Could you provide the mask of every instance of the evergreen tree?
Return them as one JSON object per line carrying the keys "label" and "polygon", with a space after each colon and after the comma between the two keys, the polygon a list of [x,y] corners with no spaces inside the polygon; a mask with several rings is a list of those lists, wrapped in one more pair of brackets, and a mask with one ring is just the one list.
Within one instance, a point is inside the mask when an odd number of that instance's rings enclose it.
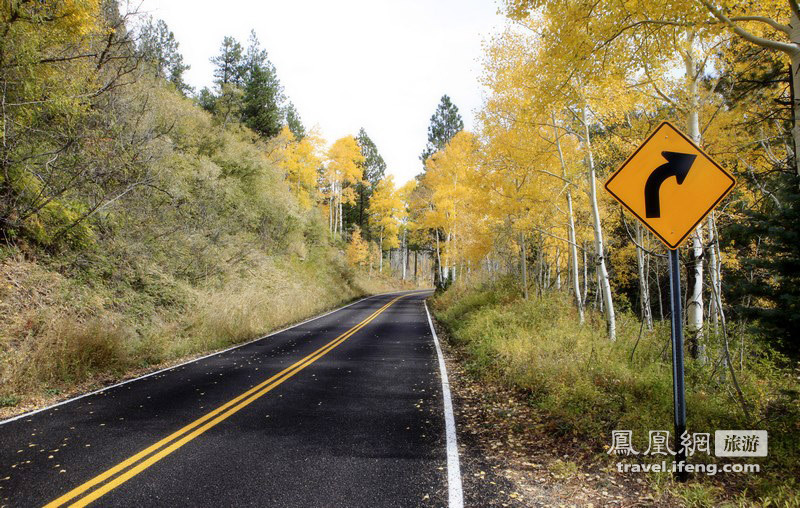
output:
{"label": "evergreen tree", "polygon": [[154,70],[156,75],[173,83],[178,91],[185,95],[191,92],[191,87],[186,84],[183,76],[185,71],[190,67],[184,63],[183,57],[178,50],[179,44],[165,22],[161,20],[155,20],[150,16],[141,28],[137,45],[137,50],[142,59],[150,64]]}
{"label": "evergreen tree", "polygon": [[734,222],[725,232],[728,245],[751,248],[742,253],[742,269],[730,272],[728,284],[731,299],[735,302],[735,309],[744,318],[752,319],[765,342],[795,359],[800,358],[800,196],[798,192],[798,178],[786,167],[777,179],[775,200],[765,200],[763,209],[745,211],[747,220]]}
{"label": "evergreen tree", "polygon": [[356,138],[365,160],[363,165],[364,169],[364,178],[373,189],[383,177],[387,166],[385,161],[379,152],[377,147],[368,135],[363,127],[361,128]]}
{"label": "evergreen tree", "polygon": [[297,141],[301,141],[306,135],[305,128],[299,115],[293,103],[289,102],[287,106],[285,115],[286,119],[286,123],[292,133],[295,137]]}
{"label": "evergreen tree", "polygon": [[464,129],[463,121],[456,106],[451,101],[448,95],[443,95],[437,108],[430,120],[430,124],[428,128],[428,139],[427,144],[420,157],[423,165],[432,154],[443,149],[456,134]]}
{"label": "evergreen tree", "polygon": [[378,182],[385,176],[386,164],[377,147],[362,127],[356,139],[364,159],[362,165],[362,179],[355,185],[356,201],[353,205],[349,205],[345,211],[345,219],[348,224],[357,224],[365,234],[368,240],[372,238],[369,226],[368,213],[370,199]]}
{"label": "evergreen tree", "polygon": [[196,100],[199,105],[205,110],[211,113],[214,113],[216,99],[212,91],[207,87],[203,87],[200,91],[196,96]]}
{"label": "evergreen tree", "polygon": [[241,44],[232,37],[225,36],[221,45],[219,54],[209,60],[215,65],[214,73],[216,92],[212,97],[201,91],[201,105],[221,118],[223,127],[230,121],[237,118],[241,115],[243,90],[242,92],[244,66],[243,65],[243,50]]}
{"label": "evergreen tree", "polygon": [[243,81],[243,64],[242,66],[243,50],[241,44],[232,37],[226,35],[220,47],[220,54],[209,59],[215,66],[214,75],[216,84],[221,88],[226,84],[241,85]]}
{"label": "evergreen tree", "polygon": [[282,114],[280,105],[283,100],[282,88],[278,80],[274,65],[269,61],[266,50],[262,49],[254,31],[252,31],[247,52],[244,58],[243,70],[244,88],[242,114],[242,120],[249,127],[263,136],[272,137],[279,133],[282,125]]}
{"label": "evergreen tree", "polygon": [[193,93],[193,88],[184,81],[184,72],[190,68],[190,66],[183,63],[183,58],[180,53],[176,53],[175,58],[169,69],[168,81],[174,85],[181,94],[188,97],[189,95]]}
{"label": "evergreen tree", "polygon": [[[731,303],[736,317],[751,320],[767,347],[778,349],[796,359],[800,359],[800,235],[800,182],[794,170],[791,158],[778,159],[773,156],[765,159],[770,162],[759,167],[741,157],[739,163],[747,168],[741,175],[736,190],[753,203],[729,224],[721,222],[720,239],[726,249],[738,251],[739,269],[725,269],[724,303]],[[734,39],[730,43],[730,59],[719,75],[721,94],[731,108],[737,107],[749,112],[736,125],[737,134],[754,139],[763,139],[765,121],[783,126],[784,138],[773,142],[791,146],[792,109],[788,94],[781,96],[783,90],[790,89],[790,73],[786,72],[785,62],[776,54],[767,54],[743,41]],[[768,105],[762,109],[756,106]]]}

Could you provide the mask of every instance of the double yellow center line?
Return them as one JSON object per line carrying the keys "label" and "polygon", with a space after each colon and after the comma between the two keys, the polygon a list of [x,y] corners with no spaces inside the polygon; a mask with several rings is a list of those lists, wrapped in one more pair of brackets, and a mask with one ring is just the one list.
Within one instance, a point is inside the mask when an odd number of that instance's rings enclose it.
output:
{"label": "double yellow center line", "polygon": [[[418,293],[411,293],[396,297],[359,323],[309,355],[175,432],[123,461],[47,504],[45,508],[58,507],[72,501],[71,507],[84,507],[130,479],[258,399],[329,352],[368,324],[398,300]],[[87,491],[102,484],[102,486],[84,495]]]}

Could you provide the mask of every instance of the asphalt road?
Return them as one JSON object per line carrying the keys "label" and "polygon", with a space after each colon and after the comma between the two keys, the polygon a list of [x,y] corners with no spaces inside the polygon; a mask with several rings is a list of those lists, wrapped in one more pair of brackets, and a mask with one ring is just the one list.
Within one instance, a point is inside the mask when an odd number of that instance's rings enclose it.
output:
{"label": "asphalt road", "polygon": [[446,506],[448,502],[448,467],[441,381],[435,346],[423,302],[428,293],[416,292],[377,296],[252,343],[140,379],[0,425],[0,506],[167,506],[244,506],[313,507]]}

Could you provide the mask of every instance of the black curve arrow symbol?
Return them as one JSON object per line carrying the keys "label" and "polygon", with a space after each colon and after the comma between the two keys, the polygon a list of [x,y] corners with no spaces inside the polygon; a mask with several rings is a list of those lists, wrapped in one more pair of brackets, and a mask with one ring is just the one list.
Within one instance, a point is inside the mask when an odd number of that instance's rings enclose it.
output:
{"label": "black curve arrow symbol", "polygon": [[696,154],[690,154],[667,151],[663,151],[662,155],[667,161],[652,172],[648,178],[645,185],[645,196],[646,218],[656,218],[660,217],[660,198],[659,193],[662,183],[668,178],[675,176],[679,185],[681,185],[685,179],[696,158]]}

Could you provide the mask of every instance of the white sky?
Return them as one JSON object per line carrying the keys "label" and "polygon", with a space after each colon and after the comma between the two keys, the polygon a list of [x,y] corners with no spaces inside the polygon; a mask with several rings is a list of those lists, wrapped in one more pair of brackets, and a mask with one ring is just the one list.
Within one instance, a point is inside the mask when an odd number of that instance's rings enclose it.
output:
{"label": "white sky", "polygon": [[288,98],[295,104],[307,129],[317,124],[328,143],[359,130],[363,125],[387,162],[388,170],[401,184],[422,170],[418,158],[426,142],[429,119],[443,94],[448,94],[460,110],[467,129],[472,128],[474,113],[482,102],[482,91],[478,82],[482,43],[506,25],[495,0],[309,0],[305,1],[185,0],[143,0],[140,9],[166,21],[180,43],[180,49],[191,69],[186,73],[189,84],[197,88],[212,85],[212,67],[208,58],[217,54],[222,38],[231,34],[245,46],[251,29],[255,29],[263,47],[267,50]]}

